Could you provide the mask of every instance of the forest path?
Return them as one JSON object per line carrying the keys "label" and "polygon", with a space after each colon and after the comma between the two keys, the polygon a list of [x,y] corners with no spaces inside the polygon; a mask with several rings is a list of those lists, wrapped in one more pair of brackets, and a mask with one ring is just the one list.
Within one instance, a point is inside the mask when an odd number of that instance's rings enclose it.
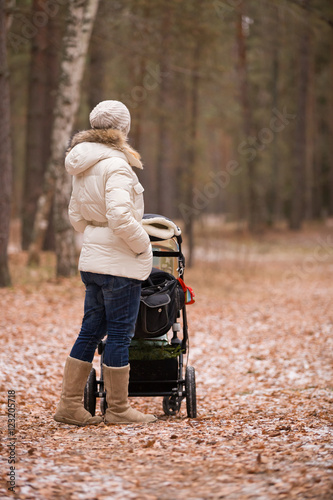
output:
{"label": "forest path", "polygon": [[[185,400],[177,417],[164,417],[161,398],[132,398],[133,406],[157,414],[160,420],[153,425],[105,426],[79,428],[55,423],[52,418],[60,394],[63,365],[80,326],[84,291],[79,279],[31,283],[0,291],[1,309],[0,325],[1,353],[1,469],[0,498],[39,499],[140,499],[145,500],[198,499],[315,499],[330,500],[333,495],[333,388],[332,361],[333,333],[333,253],[318,252],[317,244],[304,255],[293,256],[289,263],[283,259],[267,258],[255,267],[251,261],[224,260],[220,266],[202,265],[188,271],[186,281],[195,289],[197,302],[188,308],[191,342],[190,365],[195,366],[197,381],[198,419],[187,419]],[[16,414],[15,455],[15,495],[8,492],[10,440],[8,433],[7,391],[15,391]]]}

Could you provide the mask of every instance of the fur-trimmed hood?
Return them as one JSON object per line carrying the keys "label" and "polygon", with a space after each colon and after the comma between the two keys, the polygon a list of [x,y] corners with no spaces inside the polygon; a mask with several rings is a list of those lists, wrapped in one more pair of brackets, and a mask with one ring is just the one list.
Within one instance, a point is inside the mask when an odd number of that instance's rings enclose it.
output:
{"label": "fur-trimmed hood", "polygon": [[140,154],[129,145],[124,134],[119,130],[108,128],[110,129],[91,129],[78,132],[72,138],[67,149],[66,154],[67,156],[77,145],[84,143],[90,143],[90,147],[94,150],[94,146],[104,146],[104,148],[96,147],[96,161],[99,161],[109,156],[113,156],[110,151],[110,148],[125,155],[126,159],[130,165],[142,169],[143,167],[140,158]]}

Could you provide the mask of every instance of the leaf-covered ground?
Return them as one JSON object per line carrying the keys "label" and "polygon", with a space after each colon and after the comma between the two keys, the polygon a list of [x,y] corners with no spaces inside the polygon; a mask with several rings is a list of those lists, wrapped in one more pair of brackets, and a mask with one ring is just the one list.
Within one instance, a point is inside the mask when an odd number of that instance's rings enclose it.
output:
{"label": "leaf-covered ground", "polygon": [[[165,417],[162,408],[162,398],[132,398],[132,404],[139,409],[155,413],[160,419],[152,425],[106,426],[79,428],[55,423],[52,418],[60,393],[63,365],[80,326],[84,291],[78,278],[58,281],[52,278],[52,256],[45,254],[43,271],[24,269],[24,254],[12,255],[12,270],[16,285],[8,290],[0,290],[1,312],[0,318],[1,360],[0,390],[1,398],[1,469],[0,498],[41,499],[140,499],[144,500],[195,499],[316,499],[329,500],[333,498],[333,308],[333,234],[329,230],[293,236],[285,235],[265,237],[260,241],[227,238],[211,243],[198,255],[207,259],[187,272],[187,282],[196,290],[196,304],[188,307],[191,344],[188,363],[196,368],[198,409],[198,419],[187,419],[185,400],[177,417]],[[13,440],[8,433],[7,391],[15,391],[16,415],[15,454],[15,494],[8,491],[10,444]]]}

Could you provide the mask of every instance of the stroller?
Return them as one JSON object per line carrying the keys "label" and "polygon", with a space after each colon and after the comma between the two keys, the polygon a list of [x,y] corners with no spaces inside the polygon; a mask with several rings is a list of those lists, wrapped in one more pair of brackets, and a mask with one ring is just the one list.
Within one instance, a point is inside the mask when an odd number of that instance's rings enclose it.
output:
{"label": "stroller", "polygon": [[[197,417],[195,371],[192,366],[186,366],[184,375],[184,355],[188,353],[189,343],[186,310],[186,304],[194,302],[192,290],[183,283],[185,259],[181,249],[182,239],[180,230],[173,221],[162,216],[147,213],[142,220],[151,239],[153,251],[153,268],[149,277],[142,285],[140,308],[132,341],[129,350],[130,373],[129,397],[163,397],[163,409],[165,414],[169,416],[175,415],[179,412],[183,399],[186,399],[187,416],[192,419]],[[94,417],[96,408],[96,399],[100,397],[100,406],[103,416],[107,408],[103,377],[103,355],[106,341],[102,339],[97,348],[100,355],[100,379],[97,379],[95,367],[91,370],[84,390],[84,406]]]}

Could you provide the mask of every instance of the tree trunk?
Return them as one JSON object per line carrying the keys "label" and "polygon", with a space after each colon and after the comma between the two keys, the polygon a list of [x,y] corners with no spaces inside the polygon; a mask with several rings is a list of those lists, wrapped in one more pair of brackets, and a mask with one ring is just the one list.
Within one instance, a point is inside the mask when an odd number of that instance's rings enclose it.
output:
{"label": "tree trunk", "polygon": [[[282,197],[283,189],[281,177],[282,177],[282,170],[279,159],[279,153],[278,140],[275,134],[273,139],[272,148],[272,178],[271,188],[272,198],[272,204],[271,208],[272,212],[272,223],[273,225],[282,219]],[[273,109],[278,109],[278,86],[279,66],[277,41],[273,53]]]}
{"label": "tree trunk", "polygon": [[[330,142],[329,140],[331,151],[329,157],[329,168],[330,166],[329,175],[329,214],[332,218],[333,214],[333,94],[330,88],[329,95],[329,124]],[[331,78],[331,83],[333,80],[333,33],[332,31],[331,42],[331,60],[330,64]]]}
{"label": "tree trunk", "polygon": [[[201,42],[198,37],[193,53],[193,60],[191,82],[190,105],[189,141],[188,146],[187,163],[185,189],[185,199],[188,207],[194,208],[195,167],[196,157],[196,150],[197,146],[196,142],[197,136],[198,112],[199,88],[199,73],[201,49]],[[194,210],[189,210],[185,224],[185,230],[188,240],[188,252],[187,263],[188,267],[192,267],[194,258],[193,258],[195,242],[194,239]]]}
{"label": "tree trunk", "polygon": [[[55,107],[57,91],[57,84],[59,80],[60,64],[60,59],[62,44],[62,32],[57,22],[56,18],[50,18],[48,24],[48,36],[47,59],[48,63],[47,70],[47,96],[45,110],[43,119],[44,127],[43,158],[45,172],[51,152],[51,137],[54,119],[53,112]],[[55,251],[55,233],[53,219],[53,207],[51,210],[48,226],[44,240],[44,250],[50,250]]]}
{"label": "tree trunk", "polygon": [[12,158],[11,145],[10,122],[10,104],[9,81],[9,72],[7,63],[6,28],[9,24],[6,12],[6,4],[5,0],[0,0],[0,97],[0,162],[0,211],[1,215],[0,222],[0,287],[10,286],[11,282],[8,264],[8,249],[11,207],[12,181]]}
{"label": "tree trunk", "polygon": [[171,143],[168,117],[169,113],[169,106],[171,90],[170,64],[171,38],[171,31],[173,12],[169,5],[164,5],[162,1],[162,14],[161,39],[164,41],[161,43],[160,64],[160,75],[161,79],[159,91],[158,143],[157,150],[156,173],[157,212],[157,213],[171,217],[175,214],[170,213],[169,201],[171,197],[170,188],[172,184],[170,165]]}
{"label": "tree trunk", "polygon": [[[31,242],[38,198],[42,193],[42,187],[40,180],[44,174],[47,161],[50,155],[50,141],[53,111],[55,102],[54,96],[55,90],[57,60],[55,56],[53,47],[54,41],[50,36],[51,32],[51,24],[55,23],[51,16],[47,24],[43,25],[36,31],[36,35],[32,38],[31,49],[30,69],[29,73],[28,104],[25,169],[23,193],[22,216],[22,248],[27,250]],[[32,17],[44,12],[47,0],[34,0],[32,7]]]}
{"label": "tree trunk", "polygon": [[[299,65],[299,74],[298,78],[299,84],[298,95],[297,118],[296,126],[294,159],[292,172],[291,189],[291,211],[289,224],[290,229],[297,230],[301,229],[302,224],[304,217],[304,202],[306,153],[306,126],[308,99],[307,96],[308,92],[309,40],[309,30],[308,23],[301,26],[300,44],[298,53]],[[309,0],[304,0],[303,4],[306,9],[308,9]]]}
{"label": "tree trunk", "polygon": [[[278,142],[278,138],[275,133],[272,144],[272,181],[271,185],[272,201],[271,207],[272,213],[272,223],[273,225],[279,222],[283,217],[283,170],[280,159],[280,150]],[[281,21],[280,10],[278,7],[274,9],[275,16],[274,23],[276,23],[275,28],[275,35],[272,59],[273,81],[273,90],[272,109],[279,109],[279,94],[280,60],[281,30],[280,25]],[[271,30],[273,27],[270,23]]]}
{"label": "tree trunk", "polygon": [[66,276],[73,274],[76,267],[74,236],[68,218],[67,210],[71,189],[71,181],[63,166],[65,149],[72,130],[80,98],[80,88],[90,36],[99,0],[74,0],[69,3],[69,13],[66,26],[63,54],[61,65],[60,76],[51,141],[51,155],[46,172],[44,190],[38,201],[38,210],[36,216],[34,230],[34,238],[29,250],[29,263],[38,262],[43,243],[53,199],[54,197],[54,224],[56,236],[57,275]]}
{"label": "tree trunk", "polygon": [[[250,103],[247,64],[247,60],[245,36],[243,27],[244,17],[244,11],[243,2],[238,2],[237,13],[237,34],[238,56],[238,73],[240,88],[240,98],[243,115],[243,129],[246,141],[250,137],[256,136],[253,124],[252,112]],[[250,158],[245,160],[246,162],[248,178],[248,226],[249,230],[255,232],[260,228],[261,218],[259,203],[259,196],[257,192],[257,177],[256,158]]]}
{"label": "tree trunk", "polygon": [[[131,143],[136,150],[140,151],[141,146],[142,132],[142,127],[144,107],[144,102],[140,101],[134,104],[136,105],[131,110],[131,130],[130,135]],[[144,89],[144,77],[146,73],[146,67],[147,61],[144,54],[140,56],[139,69],[138,86]],[[137,61],[132,61],[133,66]],[[132,73],[133,71],[134,68],[132,66]]]}
{"label": "tree trunk", "polygon": [[89,71],[88,80],[89,84],[88,95],[88,99],[89,109],[91,110],[101,101],[105,99],[105,84],[104,80],[105,76],[105,69],[109,56],[107,46],[105,46],[103,38],[105,35],[103,28],[105,24],[105,19],[108,17],[107,2],[100,2],[98,8],[96,15],[96,22],[91,36],[89,54]]}
{"label": "tree trunk", "polygon": [[304,183],[305,183],[304,190],[304,215],[305,219],[310,220],[313,218],[313,190],[314,168],[315,145],[317,125],[316,122],[316,99],[315,90],[316,92],[315,83],[315,61],[312,47],[313,37],[310,30],[308,73],[308,84],[306,114],[306,138],[304,146],[305,148],[305,170]]}
{"label": "tree trunk", "polygon": [[140,151],[141,147],[143,118],[144,116],[144,110],[147,104],[147,100],[145,92],[149,92],[150,88],[145,82],[148,71],[149,60],[148,53],[148,46],[147,42],[150,36],[149,25],[151,18],[151,4],[137,5],[137,1],[133,1],[132,9],[134,14],[132,24],[132,31],[136,32],[136,16],[141,16],[143,19],[143,24],[137,43],[140,48],[140,56],[131,59],[129,67],[131,75],[137,74],[136,85],[142,91],[144,98],[136,99],[131,95],[132,104],[131,111],[131,126],[130,139],[134,149]]}
{"label": "tree trunk", "polygon": [[[316,148],[314,155],[313,175],[312,190],[312,215],[314,219],[318,219],[322,216],[323,212],[323,202],[322,187],[323,183],[322,160],[322,152],[320,148]],[[319,122],[322,120],[318,120]],[[320,132],[320,125],[319,130]]]}

